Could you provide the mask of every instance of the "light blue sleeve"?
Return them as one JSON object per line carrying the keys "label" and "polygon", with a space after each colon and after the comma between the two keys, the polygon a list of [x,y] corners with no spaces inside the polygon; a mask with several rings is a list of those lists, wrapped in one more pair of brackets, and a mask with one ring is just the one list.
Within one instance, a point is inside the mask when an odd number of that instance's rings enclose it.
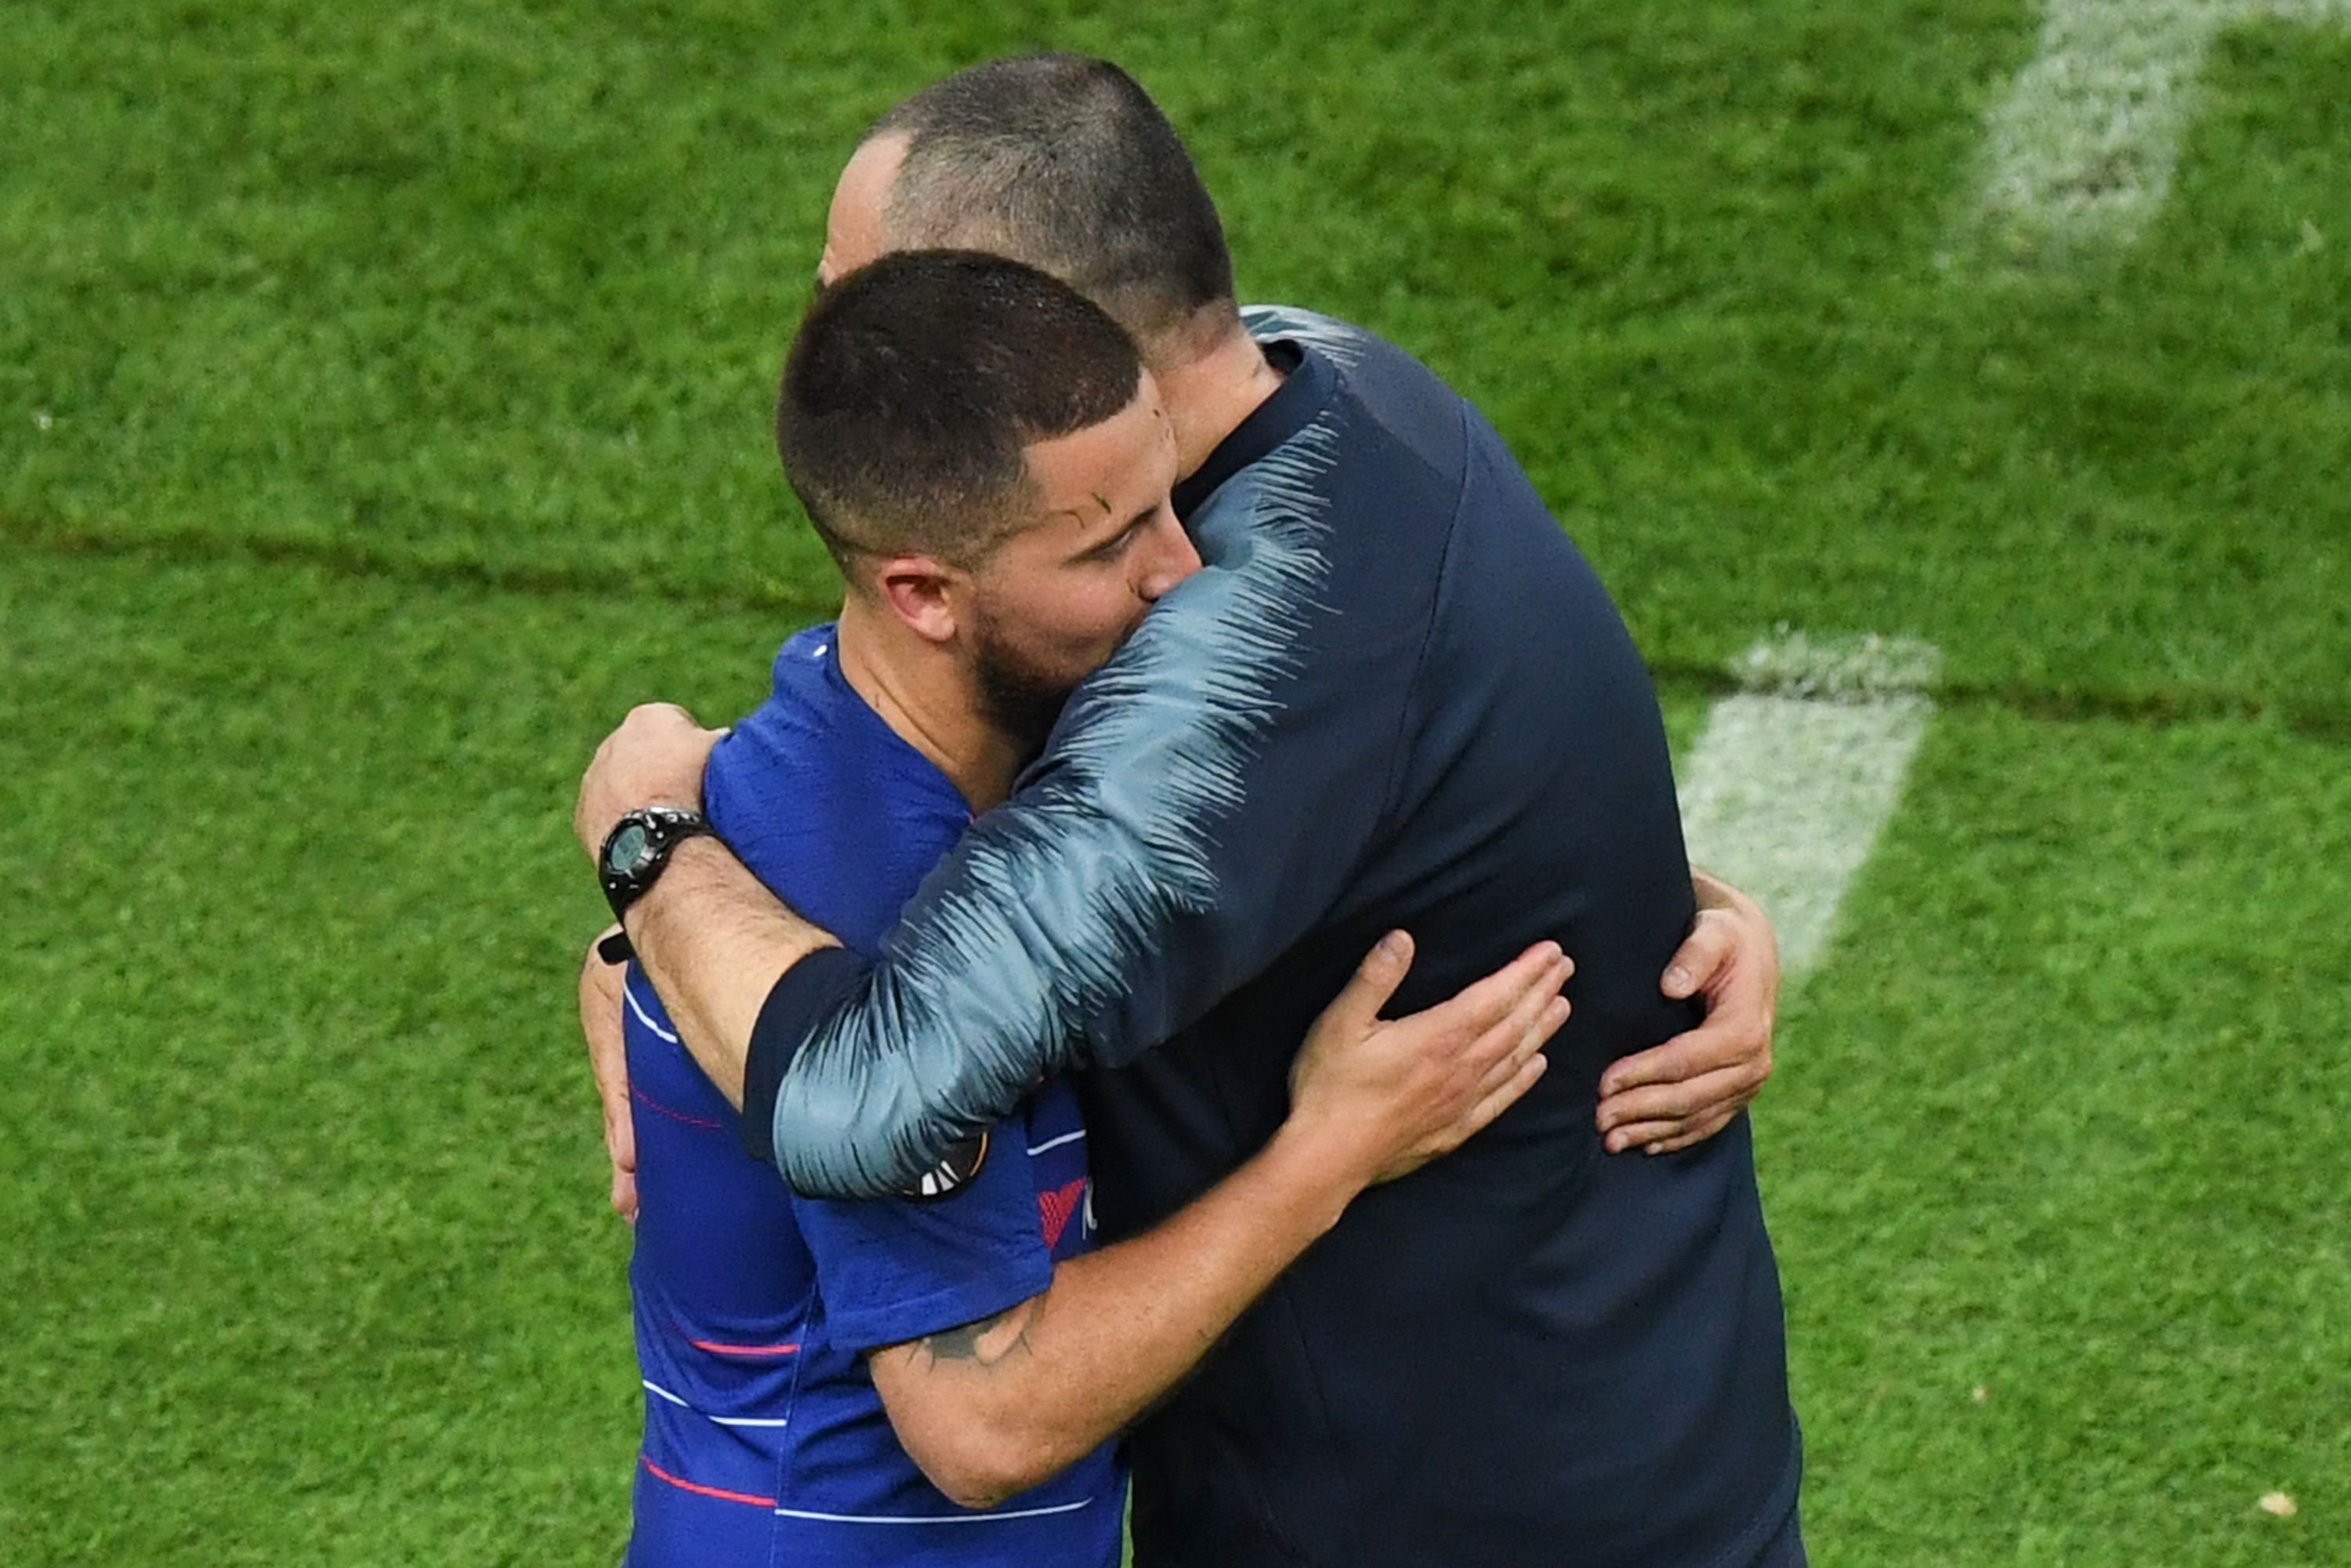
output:
{"label": "light blue sleeve", "polygon": [[1042,1079],[1083,1061],[1113,1066],[1159,1044],[1254,975],[1326,912],[1371,836],[1396,737],[1392,708],[1378,732],[1340,687],[1381,692],[1408,680],[1424,629],[1350,624],[1337,636],[1326,605],[1327,480],[1338,437],[1316,423],[1227,483],[1190,521],[1209,565],[1160,601],[1123,650],[1073,696],[1045,758],[1008,803],[982,816],[925,883],[870,967],[850,958],[794,969],[769,999],[752,1053],[781,1067],[769,1128],[778,1166],[799,1192],[846,1197],[904,1189],[945,1145],[1003,1116]]}

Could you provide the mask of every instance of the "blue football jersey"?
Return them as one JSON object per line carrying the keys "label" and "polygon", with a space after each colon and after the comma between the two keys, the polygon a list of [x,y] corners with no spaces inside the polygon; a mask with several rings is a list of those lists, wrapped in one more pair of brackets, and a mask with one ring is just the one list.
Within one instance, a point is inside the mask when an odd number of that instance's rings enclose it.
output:
{"label": "blue football jersey", "polygon": [[[1050,1082],[989,1133],[975,1170],[967,1159],[929,1196],[849,1203],[799,1198],[741,1146],[738,1116],[686,1053],[646,977],[632,966],[623,1003],[642,1201],[630,1273],[646,1413],[629,1562],[635,1568],[724,1568],[732,1563],[1103,1565],[1118,1562],[1125,1474],[1111,1445],[1036,1490],[985,1512],[960,1509],[932,1486],[898,1445],[862,1354],[987,1316],[1045,1291],[1055,1261],[1085,1249],[1092,1228],[1084,1129],[1069,1087]],[[876,716],[840,674],[831,626],[799,633],[778,653],[772,696],[714,750],[705,779],[706,813],[729,847],[778,895],[852,946],[870,950],[971,818],[953,783]]]}

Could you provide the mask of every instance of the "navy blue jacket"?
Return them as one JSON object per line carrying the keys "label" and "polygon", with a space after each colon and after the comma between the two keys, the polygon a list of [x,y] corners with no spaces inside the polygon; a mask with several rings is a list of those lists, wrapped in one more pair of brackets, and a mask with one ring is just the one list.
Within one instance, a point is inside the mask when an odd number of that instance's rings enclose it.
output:
{"label": "navy blue jacket", "polygon": [[1251,329],[1295,369],[1177,497],[1209,566],[1160,603],[1122,653],[1083,686],[1010,804],[982,818],[917,895],[876,962],[832,954],[798,967],[771,995],[754,1043],[747,1120],[773,1106],[774,1154],[803,1191],[887,1191],[952,1136],[1009,1109],[1040,1072],[1081,1067],[1100,1219],[1108,1240],[1162,1220],[1259,1147],[1286,1113],[1289,1062],[1312,1018],[1383,931],[1411,930],[1420,955],[1396,1009],[1430,1006],[1544,936],[1575,956],[1574,1011],[1534,1092],[1453,1156],[1363,1197],[1135,1437],[1135,1543],[1141,1564],[1708,1565],[1748,1562],[1793,1510],[1799,1469],[1776,1269],[1762,1222],[1745,1118],[1696,1151],[1659,1158],[1603,1155],[1593,1123],[1601,1069],[1695,1022],[1656,986],[1695,914],[1664,732],[1646,670],[1605,592],[1482,416],[1403,351],[1328,318],[1260,310]]}

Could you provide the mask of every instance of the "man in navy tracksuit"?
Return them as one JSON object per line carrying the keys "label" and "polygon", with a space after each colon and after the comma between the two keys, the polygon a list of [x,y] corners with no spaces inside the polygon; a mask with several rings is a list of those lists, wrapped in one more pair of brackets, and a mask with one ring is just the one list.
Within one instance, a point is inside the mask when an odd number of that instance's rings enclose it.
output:
{"label": "man in navy tracksuit", "polygon": [[[892,1191],[918,1177],[947,1143],[1010,1110],[1042,1072],[1079,1068],[1103,1234],[1132,1234],[1196,1196],[1266,1139],[1287,1106],[1290,1040],[1382,930],[1409,929],[1425,956],[1398,1004],[1423,1006],[1532,939],[1555,938],[1578,959],[1574,1012],[1536,1090],[1455,1159],[1367,1195],[1134,1436],[1136,1555],[1146,1564],[1800,1563],[1798,1436],[1788,1397],[1779,1289],[1742,1114],[1715,1138],[1657,1158],[1610,1158],[1593,1122],[1604,1069],[1695,1021],[1656,986],[1696,913],[1662,728],[1645,671],[1604,592],[1486,421],[1421,365],[1367,333],[1303,312],[1237,313],[1212,207],[1185,199],[1166,146],[1109,67],[1050,57],[978,68],[909,101],[858,154],[883,194],[862,226],[845,175],[827,257],[836,276],[889,247],[982,243],[1062,274],[1134,331],[1166,392],[1186,476],[1176,499],[1207,567],[1171,592],[1073,698],[1010,802],[979,820],[869,961],[775,903],[715,843],[688,843],[629,917],[630,934],[705,1071],[733,1088],[796,1187],[840,1196]],[[708,737],[671,713],[632,715],[584,781],[579,828],[593,850],[625,808],[695,799]],[[1051,147],[1055,200],[988,208],[940,193],[986,188],[987,160],[1027,134]]]}
{"label": "man in navy tracksuit", "polygon": [[[722,1568],[783,1562],[866,1568],[1117,1568],[1126,1473],[1114,1442],[1367,1187],[1407,1174],[1489,1124],[1547,1070],[1539,1048],[1567,1013],[1560,950],[1543,943],[1434,1010],[1381,1021],[1410,957],[1392,940],[1375,949],[1306,1037],[1290,1114],[1268,1145],[1163,1225],[1097,1249],[1081,1113],[1070,1082],[1054,1079],[898,1197],[839,1201],[794,1196],[769,1165],[746,1157],[737,1113],[684,1050],[660,998],[636,967],[590,969],[582,1021],[623,1038],[640,1198],[630,1274],[644,1412],[629,1568]],[[791,637],[775,661],[772,694],[711,753],[700,818],[641,818],[627,862],[642,873],[677,832],[715,832],[768,887],[870,953],[920,883],[1042,739],[1004,727],[1002,645],[986,617],[961,618],[974,585],[1014,577],[1058,585],[1036,614],[1106,650],[1200,561],[1172,510],[1175,452],[1160,397],[1122,329],[1064,284],[1013,260],[976,252],[902,252],[857,271],[802,325],[780,400],[794,483],[858,549],[838,621]],[[646,883],[616,876],[616,903]]]}

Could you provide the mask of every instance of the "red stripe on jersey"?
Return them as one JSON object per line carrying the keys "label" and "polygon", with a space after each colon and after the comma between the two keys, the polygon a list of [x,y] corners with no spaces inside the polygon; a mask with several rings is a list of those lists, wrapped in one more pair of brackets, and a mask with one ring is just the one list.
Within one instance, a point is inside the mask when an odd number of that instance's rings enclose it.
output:
{"label": "red stripe on jersey", "polygon": [[632,1098],[661,1114],[685,1124],[706,1129],[719,1130],[723,1124],[717,1121],[695,1116],[673,1109],[650,1097],[632,1084],[630,1092]]}
{"label": "red stripe on jersey", "polygon": [[772,1509],[778,1505],[775,1498],[729,1490],[697,1484],[671,1474],[653,1463],[648,1457],[641,1455],[641,1462],[648,1471],[660,1480],[688,1492],[722,1500]]}
{"label": "red stripe on jersey", "polygon": [[802,1346],[797,1342],[768,1345],[743,1345],[690,1339],[689,1343],[695,1348],[716,1354],[757,1357],[780,1356],[798,1353]]}

